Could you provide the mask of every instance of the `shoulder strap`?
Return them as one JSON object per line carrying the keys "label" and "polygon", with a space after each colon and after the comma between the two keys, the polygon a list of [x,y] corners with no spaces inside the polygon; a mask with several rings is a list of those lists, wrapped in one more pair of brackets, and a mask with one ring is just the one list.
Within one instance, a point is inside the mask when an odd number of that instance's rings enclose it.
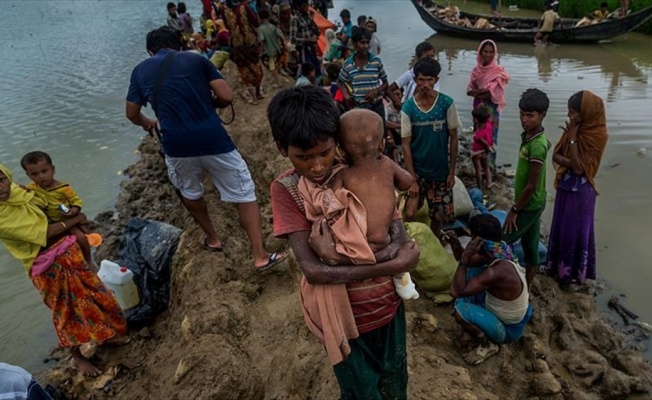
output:
{"label": "shoulder strap", "polygon": [[152,96],[152,108],[157,115],[160,92],[167,73],[176,54],[176,51],[171,51],[166,57],[162,63],[159,69],[155,85]]}

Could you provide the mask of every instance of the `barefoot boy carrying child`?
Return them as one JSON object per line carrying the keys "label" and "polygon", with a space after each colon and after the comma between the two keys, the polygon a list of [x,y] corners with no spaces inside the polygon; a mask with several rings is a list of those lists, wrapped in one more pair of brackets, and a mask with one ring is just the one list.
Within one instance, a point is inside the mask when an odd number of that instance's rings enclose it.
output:
{"label": "barefoot boy carrying child", "polygon": [[[355,109],[344,114],[340,120],[340,147],[349,165],[348,169],[342,165],[334,176],[329,186],[320,185],[305,177],[300,177],[299,190],[304,202],[308,219],[315,224],[320,224],[322,230],[330,230],[335,240],[337,253],[342,256],[337,260],[328,260],[346,264],[351,263],[356,265],[377,263],[373,253],[386,247],[391,241],[389,230],[397,211],[394,189],[405,191],[410,187],[414,180],[410,174],[383,154],[383,120],[371,110]],[[395,287],[402,299],[417,299],[419,295],[407,272],[393,277]],[[319,254],[319,248],[313,248],[323,261],[328,255]]]}
{"label": "barefoot boy carrying child", "polygon": [[326,259],[335,260],[339,257],[328,229],[320,231],[321,225],[312,224],[306,217],[305,204],[299,193],[298,184],[301,176],[319,185],[328,184],[338,164],[335,159],[336,141],[339,125],[339,112],[329,93],[313,85],[283,90],[273,98],[267,111],[273,136],[280,154],[291,161],[293,168],[278,176],[270,187],[275,236],[288,239],[303,275],[300,286],[302,311],[307,325],[324,345],[340,387],[342,398],[407,398],[407,354],[405,308],[393,285],[392,276],[410,271],[419,261],[419,251],[415,243],[409,240],[401,219],[393,219],[390,230],[391,243],[383,249],[374,253],[377,263],[366,265],[330,265],[320,260],[313,248],[320,248],[319,254],[330,254]]}

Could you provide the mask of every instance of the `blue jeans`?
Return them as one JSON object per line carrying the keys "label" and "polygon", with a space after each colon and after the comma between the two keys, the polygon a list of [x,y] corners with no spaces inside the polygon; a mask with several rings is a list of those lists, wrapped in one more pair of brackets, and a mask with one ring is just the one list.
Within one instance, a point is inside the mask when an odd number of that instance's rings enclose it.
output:
{"label": "blue jeans", "polygon": [[[532,316],[533,308],[529,305],[525,316],[519,323],[513,324],[505,324],[495,315],[484,308],[485,300],[485,292],[472,296],[456,299],[454,308],[464,321],[478,328],[493,342],[499,344],[511,343],[519,339],[523,334],[526,326]],[[478,276],[487,267],[467,267],[467,281]]]}

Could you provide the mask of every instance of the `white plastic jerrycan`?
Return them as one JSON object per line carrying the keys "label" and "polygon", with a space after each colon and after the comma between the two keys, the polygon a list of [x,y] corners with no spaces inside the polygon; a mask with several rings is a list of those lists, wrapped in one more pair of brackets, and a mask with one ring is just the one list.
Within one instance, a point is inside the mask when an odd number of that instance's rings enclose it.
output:
{"label": "white plastic jerrycan", "polygon": [[102,260],[100,266],[98,273],[100,279],[114,294],[120,307],[125,310],[138,305],[140,300],[138,290],[133,278],[133,272],[125,267],[121,267],[117,264],[108,260]]}

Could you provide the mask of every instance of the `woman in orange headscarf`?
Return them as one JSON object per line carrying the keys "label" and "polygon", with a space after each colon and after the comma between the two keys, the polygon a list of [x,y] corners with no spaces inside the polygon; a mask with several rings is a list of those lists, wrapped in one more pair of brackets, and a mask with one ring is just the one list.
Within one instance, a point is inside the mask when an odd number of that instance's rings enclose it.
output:
{"label": "woman in orange headscarf", "polygon": [[553,152],[553,161],[556,171],[555,187],[557,192],[549,242],[547,267],[551,275],[559,281],[561,288],[568,289],[570,284],[583,284],[586,279],[596,279],[596,256],[594,232],[594,217],[597,192],[594,180],[597,174],[608,138],[604,105],[602,99],[591,92],[586,90],[574,94],[568,101],[568,121],[562,135]]}

